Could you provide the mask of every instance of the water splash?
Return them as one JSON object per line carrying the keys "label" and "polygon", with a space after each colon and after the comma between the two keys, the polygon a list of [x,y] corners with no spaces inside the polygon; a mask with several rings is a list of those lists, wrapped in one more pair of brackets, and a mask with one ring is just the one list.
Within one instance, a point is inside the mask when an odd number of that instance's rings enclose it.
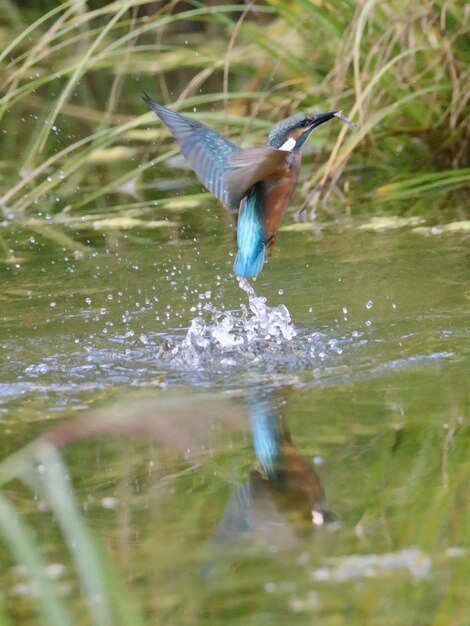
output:
{"label": "water splash", "polygon": [[243,366],[248,359],[253,363],[270,362],[274,365],[280,359],[273,359],[274,355],[287,355],[294,352],[293,339],[299,334],[292,322],[290,314],[286,306],[282,304],[275,307],[268,306],[265,297],[257,296],[253,288],[245,278],[238,278],[239,286],[248,296],[248,305],[242,303],[237,311],[219,310],[210,301],[200,308],[200,313],[192,320],[183,341],[175,339],[172,343],[169,351],[177,366],[197,369],[221,366]]}
{"label": "water splash", "polygon": [[[266,304],[266,298],[256,296],[253,288],[245,278],[238,278],[239,286],[249,295],[249,308],[253,315],[246,319],[246,325],[247,339],[249,342],[261,336],[266,339],[284,340],[289,341],[297,335],[297,331],[292,324],[290,314],[286,306],[282,304],[275,307],[268,307]],[[248,312],[245,307],[244,311],[246,316]]]}
{"label": "water splash", "polygon": [[[321,364],[322,372],[333,370],[344,360],[341,356],[346,345],[360,346],[367,338],[362,339],[357,335],[331,336],[330,331],[312,330],[311,324],[307,327],[295,327],[286,305],[270,307],[264,297],[257,296],[250,284],[243,278],[239,282],[243,301],[233,310],[226,309],[207,291],[197,295],[198,299],[189,326],[181,332],[177,328],[174,333],[150,332],[140,324],[132,325],[141,311],[132,312],[126,322],[125,332],[93,333],[77,342],[75,335],[65,338],[61,335],[51,353],[39,351],[37,341],[33,340],[27,352],[29,360],[36,350],[38,358],[28,363],[18,384],[17,363],[25,360],[24,353],[18,354],[13,350],[9,363],[12,370],[11,380],[17,382],[0,388],[0,397],[13,397],[34,392],[64,394],[64,390],[73,395],[80,391],[122,384],[139,385],[166,385],[186,383],[208,386],[222,383],[226,389],[248,384],[295,384],[304,376],[315,376]],[[47,337],[49,351],[52,345]]]}
{"label": "water splash", "polygon": [[275,307],[269,307],[266,303],[266,298],[257,296],[252,286],[243,278],[238,278],[239,285],[247,293],[249,298],[248,307],[242,303],[240,312],[220,311],[212,303],[208,303],[202,308],[211,314],[212,318],[210,322],[206,324],[200,315],[192,321],[184,342],[184,348],[190,348],[194,346],[207,348],[215,342],[222,348],[232,347],[237,345],[252,344],[261,341],[273,341],[280,342],[289,341],[296,336],[297,332],[292,323],[290,314],[286,306],[282,304]]}

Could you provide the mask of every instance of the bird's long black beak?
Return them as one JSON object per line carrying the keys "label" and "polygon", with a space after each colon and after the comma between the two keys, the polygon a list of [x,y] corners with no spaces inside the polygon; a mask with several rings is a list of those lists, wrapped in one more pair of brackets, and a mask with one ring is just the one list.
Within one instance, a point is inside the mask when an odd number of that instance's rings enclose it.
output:
{"label": "bird's long black beak", "polygon": [[333,111],[331,112],[323,113],[315,115],[312,116],[312,122],[310,126],[309,125],[309,130],[313,130],[324,123],[330,120],[335,116],[338,111]]}

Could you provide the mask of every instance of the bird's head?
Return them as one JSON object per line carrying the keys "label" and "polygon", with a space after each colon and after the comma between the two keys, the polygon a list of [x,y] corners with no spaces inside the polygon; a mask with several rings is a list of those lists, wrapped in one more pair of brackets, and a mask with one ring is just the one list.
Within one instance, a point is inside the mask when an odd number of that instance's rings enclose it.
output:
{"label": "bird's head", "polygon": [[335,117],[336,111],[325,113],[314,115],[300,114],[287,118],[276,125],[269,134],[267,143],[271,147],[278,149],[289,151],[298,151],[309,136],[317,127]]}

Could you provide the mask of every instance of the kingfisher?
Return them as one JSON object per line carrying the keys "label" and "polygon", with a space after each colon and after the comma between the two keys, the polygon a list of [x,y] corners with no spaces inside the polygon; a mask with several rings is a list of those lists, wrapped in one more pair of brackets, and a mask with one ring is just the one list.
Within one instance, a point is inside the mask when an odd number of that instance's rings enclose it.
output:
{"label": "kingfisher", "polygon": [[144,92],[142,98],[168,128],[179,146],[183,155],[205,187],[214,195],[236,216],[238,250],[234,265],[234,273],[240,277],[256,277],[263,267],[266,251],[271,252],[280,223],[295,189],[301,164],[301,149],[312,132],[321,125],[335,117],[347,122],[339,110],[312,115],[302,113],[287,118],[275,125],[269,134],[266,145],[243,149],[225,138],[215,130],[193,119],[178,113],[158,103]]}

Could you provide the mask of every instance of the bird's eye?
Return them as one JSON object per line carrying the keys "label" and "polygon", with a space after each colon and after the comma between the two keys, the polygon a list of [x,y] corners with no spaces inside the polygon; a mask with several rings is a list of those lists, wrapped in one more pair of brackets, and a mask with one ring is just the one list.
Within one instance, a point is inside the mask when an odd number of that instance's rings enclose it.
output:
{"label": "bird's eye", "polygon": [[301,122],[301,127],[304,128],[305,128],[311,124],[311,121],[308,117]]}

